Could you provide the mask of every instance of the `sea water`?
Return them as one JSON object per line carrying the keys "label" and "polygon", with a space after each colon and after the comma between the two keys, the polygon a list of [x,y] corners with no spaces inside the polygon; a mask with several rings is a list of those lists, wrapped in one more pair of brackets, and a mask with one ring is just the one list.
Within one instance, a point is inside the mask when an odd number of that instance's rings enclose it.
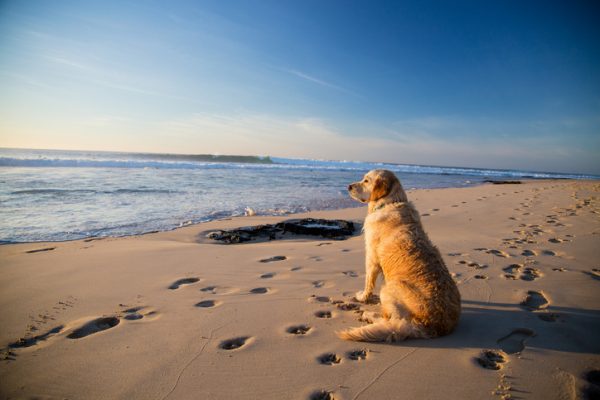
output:
{"label": "sea water", "polygon": [[480,184],[487,179],[550,178],[599,179],[595,176],[501,170],[408,165],[347,161],[332,161],[240,156],[186,155],[41,150],[0,149],[0,242],[60,241],[92,237],[121,236],[168,230],[195,223],[251,213],[258,215],[285,215],[298,212],[359,206],[360,204],[350,199],[346,189],[349,183],[359,180],[370,169],[383,168],[394,171],[401,180],[405,189],[420,188],[461,187]]}

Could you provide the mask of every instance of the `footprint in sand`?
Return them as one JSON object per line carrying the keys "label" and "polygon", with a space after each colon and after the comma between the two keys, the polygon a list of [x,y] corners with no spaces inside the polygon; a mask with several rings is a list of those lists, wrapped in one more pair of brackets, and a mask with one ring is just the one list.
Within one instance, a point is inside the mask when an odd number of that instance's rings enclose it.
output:
{"label": "footprint in sand", "polygon": [[320,310],[322,311],[318,311],[314,314],[317,318],[321,318],[328,319],[332,318],[332,312],[327,310]]}
{"label": "footprint in sand", "polygon": [[333,392],[324,390],[319,390],[314,392],[310,395],[309,400],[336,400],[335,396],[334,396]]}
{"label": "footprint in sand", "polygon": [[512,264],[502,269],[508,274],[503,275],[508,279],[517,279],[517,273],[520,280],[531,281],[537,279],[542,276],[541,272],[537,268],[529,267],[525,267],[521,264]]}
{"label": "footprint in sand", "polygon": [[327,365],[333,365],[338,364],[341,362],[341,358],[334,353],[326,353],[321,355],[316,359],[318,360],[320,364]]}
{"label": "footprint in sand", "polygon": [[548,307],[549,302],[542,292],[534,291],[528,291],[526,296],[520,304],[521,306],[529,311],[535,311],[544,309]]}
{"label": "footprint in sand", "polygon": [[330,245],[333,243],[329,242],[323,242],[325,243],[321,243],[317,244],[317,247],[328,245]]}
{"label": "footprint in sand", "polygon": [[137,307],[132,307],[127,309],[122,312],[126,315],[122,317],[127,320],[139,320],[144,318],[144,315],[138,312],[145,308],[144,306],[135,306]]}
{"label": "footprint in sand", "polygon": [[239,337],[226,340],[222,341],[219,345],[219,349],[220,348],[224,350],[233,350],[238,349],[244,346],[251,337],[247,336],[243,337]]}
{"label": "footprint in sand", "polygon": [[476,262],[463,260],[460,260],[456,262],[462,265],[466,265],[471,268],[478,269],[483,269],[488,267],[488,265],[486,264],[480,264]]}
{"label": "footprint in sand", "polygon": [[357,273],[354,271],[343,271],[343,274],[349,277],[353,277],[354,278],[358,277],[358,273]]}
{"label": "footprint in sand", "polygon": [[320,296],[312,295],[309,299],[309,301],[319,302],[323,303],[327,303],[331,302],[331,298],[327,296]]}
{"label": "footprint in sand", "polygon": [[537,256],[537,254],[536,252],[531,250],[525,249],[520,255],[528,257]]}
{"label": "footprint in sand", "polygon": [[294,267],[293,267],[289,270],[293,272],[294,272],[298,271],[302,269],[302,267],[298,266]]}
{"label": "footprint in sand", "polygon": [[355,311],[360,309],[360,305],[355,303],[351,303],[339,302],[341,303],[336,303],[337,308],[344,311]]}
{"label": "footprint in sand", "polygon": [[257,287],[259,288],[254,288],[249,291],[249,293],[256,294],[265,294],[269,292],[270,290],[269,288],[265,287]]}
{"label": "footprint in sand", "polygon": [[205,292],[210,292],[214,294],[218,287],[216,286],[206,286],[208,287],[201,288],[200,291]]}
{"label": "footprint in sand", "polygon": [[209,293],[217,295],[222,295],[234,293],[238,291],[240,289],[235,288],[218,286],[214,285],[216,286],[208,286],[200,289],[201,292]]}
{"label": "footprint in sand", "polygon": [[545,322],[556,322],[560,317],[560,315],[555,313],[543,312],[537,314],[539,319]]}
{"label": "footprint in sand", "polygon": [[271,257],[259,260],[259,262],[263,263],[267,263],[281,261],[285,260],[288,258],[285,256],[275,256]]}
{"label": "footprint in sand", "polygon": [[114,316],[108,317],[103,317],[95,319],[74,330],[74,331],[67,336],[67,338],[72,339],[80,339],[98,332],[106,330],[112,328],[116,326],[120,323],[120,319]]}
{"label": "footprint in sand", "polygon": [[367,356],[367,350],[363,349],[358,349],[360,350],[354,350],[347,353],[348,358],[355,361],[366,360]]}
{"label": "footprint in sand", "polygon": [[26,253],[30,254],[33,253],[44,252],[51,251],[56,249],[56,247],[45,247],[47,248],[42,248],[29,250],[24,253]]}
{"label": "footprint in sand", "polygon": [[273,278],[276,274],[274,273],[265,273],[259,276],[261,277],[259,278],[264,279],[269,279]]}
{"label": "footprint in sand", "polygon": [[479,274],[481,275],[475,275],[474,278],[477,279],[481,279],[485,280],[489,278],[485,275]]}
{"label": "footprint in sand", "polygon": [[569,270],[563,267],[555,267],[557,268],[552,268],[552,271],[559,272],[565,272]]}
{"label": "footprint in sand", "polygon": [[503,251],[494,249],[489,249],[485,251],[487,252],[486,253],[495,255],[496,256],[505,258],[509,258],[510,256],[509,254]]}
{"label": "footprint in sand", "polygon": [[554,256],[558,255],[553,251],[549,250],[542,250],[541,253],[542,255],[549,256]]}
{"label": "footprint in sand", "polygon": [[507,273],[512,275],[516,275],[523,267],[523,265],[521,264],[512,264],[502,269]]}
{"label": "footprint in sand", "polygon": [[313,281],[312,283],[313,287],[318,288],[320,288],[324,286],[325,282],[321,280],[316,280],[318,281]]}
{"label": "footprint in sand", "polygon": [[306,325],[294,325],[296,326],[291,326],[286,329],[286,332],[295,335],[304,335],[308,333],[312,328],[310,326]]}
{"label": "footprint in sand", "polygon": [[216,306],[220,304],[220,302],[213,300],[205,300],[195,304],[196,307],[205,308],[211,308]]}
{"label": "footprint in sand", "polygon": [[64,327],[63,324],[59,326],[55,327],[44,333],[33,337],[24,337],[19,339],[15,342],[9,344],[8,347],[11,348],[21,348],[30,347],[35,345],[42,341],[46,340],[52,336],[57,334],[61,332]]}
{"label": "footprint in sand", "polygon": [[477,363],[484,368],[493,370],[497,370],[501,369],[503,364],[507,361],[507,354],[500,350],[483,350],[480,355],[480,356],[476,358]]}
{"label": "footprint in sand", "polygon": [[480,264],[476,262],[469,262],[468,261],[467,266],[476,269],[483,269],[488,267],[488,265],[486,264]]}
{"label": "footprint in sand", "polygon": [[528,267],[524,268],[520,277],[521,280],[529,281],[533,281],[541,276],[541,272],[537,269],[532,267]]}
{"label": "footprint in sand", "polygon": [[196,277],[192,277],[190,278],[183,278],[176,281],[171,284],[168,288],[172,290],[178,289],[180,286],[185,285],[192,284],[198,282],[200,279]]}
{"label": "footprint in sand", "polygon": [[536,333],[532,330],[525,328],[517,328],[507,335],[497,340],[497,342],[503,351],[508,354],[513,354],[520,353],[524,350],[525,346],[525,342],[531,337],[536,336]]}

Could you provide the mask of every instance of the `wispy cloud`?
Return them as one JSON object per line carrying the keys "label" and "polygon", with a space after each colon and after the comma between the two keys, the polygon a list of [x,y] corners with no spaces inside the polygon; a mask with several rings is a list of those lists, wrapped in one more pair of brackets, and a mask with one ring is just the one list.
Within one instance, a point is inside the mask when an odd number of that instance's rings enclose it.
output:
{"label": "wispy cloud", "polygon": [[115,127],[119,125],[126,124],[135,122],[131,118],[117,115],[101,115],[93,117],[88,118],[80,120],[80,124],[84,126],[95,127]]}
{"label": "wispy cloud", "polygon": [[17,80],[26,84],[32,86],[39,88],[47,89],[52,90],[56,89],[55,87],[39,81],[35,79],[30,76],[18,73],[14,73],[9,71],[0,70],[0,76],[5,76],[14,80]]}
{"label": "wispy cloud", "polygon": [[61,57],[51,56],[43,56],[48,60],[54,63],[63,65],[81,70],[89,72],[97,72],[97,69],[79,62],[78,62]]}
{"label": "wispy cloud", "polygon": [[[120,71],[115,67],[109,67],[87,63],[76,59],[59,56],[50,56],[47,55],[43,58],[53,63],[80,72],[80,78],[92,84],[127,92],[160,97],[178,99],[187,99],[183,97],[154,90],[148,87],[149,85],[143,83],[139,77],[134,77],[127,73]],[[138,85],[133,85],[129,82],[137,82],[142,84]]]}
{"label": "wispy cloud", "polygon": [[325,87],[348,94],[355,96],[362,97],[358,94],[352,91],[337,85],[325,81],[312,76],[300,71],[293,69],[282,69],[286,72],[300,78],[316,84]]}

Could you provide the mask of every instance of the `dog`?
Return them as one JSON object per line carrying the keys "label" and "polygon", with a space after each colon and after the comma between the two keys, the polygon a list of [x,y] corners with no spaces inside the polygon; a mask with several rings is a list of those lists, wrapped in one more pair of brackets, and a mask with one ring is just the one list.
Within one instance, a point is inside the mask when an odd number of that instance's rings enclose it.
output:
{"label": "dog", "polygon": [[366,276],[364,290],[356,293],[356,301],[368,303],[373,299],[373,293],[379,273],[383,273],[385,284],[380,291],[381,313],[370,318],[363,316],[363,320],[370,320],[372,324],[337,332],[338,336],[347,340],[375,342],[391,342],[414,338],[433,338],[451,333],[457,325],[461,311],[460,293],[445,264],[438,249],[430,241],[422,226],[418,212],[408,200],[400,182],[391,171],[378,169],[368,172],[361,181],[349,185],[348,190],[351,197],[368,205],[368,212],[364,224],[366,252]]}

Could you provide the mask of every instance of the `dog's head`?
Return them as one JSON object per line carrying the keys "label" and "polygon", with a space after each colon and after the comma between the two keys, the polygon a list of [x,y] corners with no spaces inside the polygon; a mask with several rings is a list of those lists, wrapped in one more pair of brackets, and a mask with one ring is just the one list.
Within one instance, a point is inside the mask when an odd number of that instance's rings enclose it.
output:
{"label": "dog's head", "polygon": [[407,202],[406,195],[398,179],[391,171],[379,169],[377,170],[372,170],[365,175],[362,181],[353,183],[348,186],[348,190],[351,197],[359,201],[364,203],[377,201],[388,197],[390,201]]}

